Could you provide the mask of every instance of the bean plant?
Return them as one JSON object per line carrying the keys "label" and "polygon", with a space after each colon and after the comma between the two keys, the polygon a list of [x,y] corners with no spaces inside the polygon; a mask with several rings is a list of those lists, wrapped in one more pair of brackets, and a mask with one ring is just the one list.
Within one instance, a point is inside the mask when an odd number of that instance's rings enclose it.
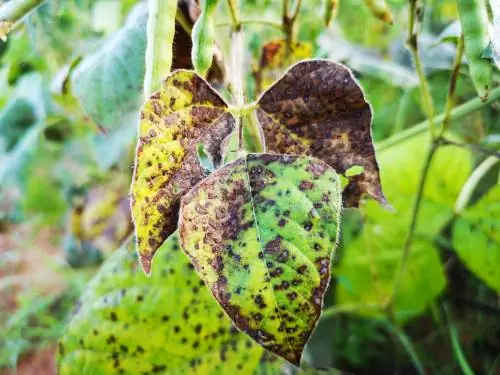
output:
{"label": "bean plant", "polygon": [[[454,55],[446,62],[445,95],[436,95],[424,49],[432,48],[424,38],[429,9],[438,7],[437,1],[335,0],[312,1],[150,0],[139,3],[113,42],[88,57],[74,59],[62,88],[72,92],[100,132],[113,139],[112,125],[124,120],[115,114],[126,111],[134,118],[135,154],[125,162],[133,170],[128,198],[132,223],[115,236],[117,251],[79,262],[88,241],[77,241],[80,251],[70,262],[73,267],[98,263],[107,258],[85,289],[57,345],[57,363],[59,374],[293,374],[337,373],[334,367],[367,373],[350,351],[337,356],[350,360],[324,363],[320,359],[348,313],[375,322],[367,335],[374,346],[381,342],[379,326],[387,336],[399,373],[493,373],[500,368],[497,354],[480,364],[467,362],[450,302],[457,298],[454,290],[446,293],[446,269],[454,252],[461,266],[477,278],[488,295],[500,293],[498,143],[472,144],[453,123],[481,109],[498,110],[500,94],[498,66],[493,52],[500,42],[495,39],[495,0],[452,0],[458,15],[453,28],[433,43],[450,45]],[[406,127],[404,105],[383,119],[395,123],[393,135],[380,142],[376,132],[378,100],[371,86],[364,84],[362,71],[371,73],[369,53],[350,65],[350,59],[332,59],[327,49],[341,50],[339,40],[319,52],[310,41],[339,27],[341,14],[355,6],[386,33],[397,27],[404,33],[409,68],[403,70],[415,83],[403,83],[401,102],[415,100],[422,109],[422,123]],[[411,320],[427,312],[442,325],[456,364],[446,370],[421,357],[422,352],[404,330]],[[0,37],[8,39],[23,17],[42,2],[12,0],[0,8]],[[109,80],[106,69],[98,75],[104,55],[108,65],[125,66],[127,73]],[[72,217],[80,239],[85,215],[83,205]],[[471,99],[459,105],[463,82],[471,83]],[[350,321],[344,337],[345,343],[361,322]],[[260,51],[258,64],[248,62],[251,48]],[[498,318],[499,307],[475,303]],[[108,89],[104,104],[90,93]],[[397,81],[397,69],[389,65],[389,81]],[[260,35],[271,31],[280,36],[270,41]],[[136,44],[114,53],[117,43]],[[362,23],[342,26],[345,34]],[[269,9],[275,18],[268,18],[263,9]],[[252,9],[253,19],[246,16],[245,9]],[[307,29],[314,22],[316,35]]]}

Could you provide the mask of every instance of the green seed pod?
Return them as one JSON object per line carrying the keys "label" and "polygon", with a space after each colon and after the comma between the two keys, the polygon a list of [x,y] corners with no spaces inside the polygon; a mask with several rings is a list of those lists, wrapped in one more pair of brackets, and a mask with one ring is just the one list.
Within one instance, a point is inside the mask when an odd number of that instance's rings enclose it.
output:
{"label": "green seed pod", "polygon": [[375,17],[386,23],[392,25],[394,20],[392,13],[385,0],[364,0],[366,5]]}
{"label": "green seed pod", "polygon": [[161,81],[167,76],[171,69],[173,54],[173,43],[175,31],[175,20],[177,8],[177,0],[150,0],[149,5],[149,14],[147,28],[146,68],[144,86],[145,96],[147,97],[159,88]]}
{"label": "green seed pod", "polygon": [[213,13],[214,13],[219,0],[201,0],[201,13],[194,26],[192,32],[192,40],[193,44],[192,53],[192,61],[195,71],[205,77],[212,63],[213,57],[213,51],[215,35],[215,31],[213,23]]}
{"label": "green seed pod", "polygon": [[325,11],[324,16],[325,26],[329,26],[338,8],[339,0],[325,0]]}
{"label": "green seed pod", "polygon": [[464,36],[465,52],[468,61],[471,78],[475,88],[481,100],[485,101],[487,100],[492,78],[492,65],[491,60],[482,58],[482,54],[489,44],[488,23],[488,18],[485,0],[457,0],[462,30]]}

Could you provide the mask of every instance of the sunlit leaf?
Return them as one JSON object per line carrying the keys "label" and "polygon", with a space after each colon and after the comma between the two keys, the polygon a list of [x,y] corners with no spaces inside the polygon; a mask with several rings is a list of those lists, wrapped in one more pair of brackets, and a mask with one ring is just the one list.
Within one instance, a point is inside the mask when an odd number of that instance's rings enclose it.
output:
{"label": "sunlit leaf", "polygon": [[330,260],[337,242],[341,207],[340,180],[335,171],[322,161],[314,158],[283,155],[250,154],[222,168],[195,186],[182,200],[179,224],[182,247],[190,257],[196,269],[221,305],[238,327],[267,349],[298,365],[305,345],[321,312],[324,294],[329,282]]}
{"label": "sunlit leaf", "polygon": [[352,166],[358,165],[364,167],[364,172],[352,178],[343,193],[345,207],[357,206],[361,195],[366,193],[383,204],[387,203],[381,189],[379,172],[371,137],[371,122],[372,116],[370,106],[365,100],[363,92],[348,69],[342,65],[327,60],[311,60],[296,64],[277,82],[261,96],[258,102],[257,116],[262,125],[268,150],[281,153],[306,154],[320,158],[342,174]]}
{"label": "sunlit leaf", "polygon": [[154,253],[168,236],[176,230],[178,210],[181,197],[208,173],[200,163],[197,150],[200,143],[204,144],[206,152],[216,167],[220,164],[225,141],[234,128],[234,118],[229,114],[227,106],[217,93],[196,73],[188,71],[176,71],[167,78],[159,91],[151,96],[144,106],[141,114],[140,131],[134,177],[132,187],[132,210],[135,223],[140,260],[146,273],[150,273],[150,263]]}
{"label": "sunlit leaf", "polygon": [[263,352],[261,348],[235,329],[192,268],[191,264],[180,249],[177,235],[173,235],[164,244],[154,262],[155,273],[148,279],[139,268],[132,241],[112,255],[88,286],[68,327],[59,345],[59,367],[61,375],[132,374],[154,373],[169,374],[252,374],[258,364]]}
{"label": "sunlit leaf", "polygon": [[142,93],[144,74],[146,39],[147,5],[141,4],[132,11],[124,27],[106,41],[96,52],[84,58],[76,68],[72,80],[72,86],[74,93],[80,101],[84,109],[97,124],[104,127],[120,126],[120,120],[126,115],[139,109]]}
{"label": "sunlit leaf", "polygon": [[497,291],[500,291],[500,185],[496,185],[483,197],[473,206],[464,211],[456,221],[453,228],[453,246],[460,258],[468,268],[489,286]]}

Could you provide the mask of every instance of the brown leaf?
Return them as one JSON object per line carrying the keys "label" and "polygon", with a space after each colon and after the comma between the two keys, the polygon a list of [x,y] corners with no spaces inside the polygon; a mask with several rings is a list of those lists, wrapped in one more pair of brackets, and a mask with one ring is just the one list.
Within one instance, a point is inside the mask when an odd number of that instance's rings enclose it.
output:
{"label": "brown leaf", "polygon": [[136,152],[137,156],[131,194],[131,204],[136,230],[139,256],[145,273],[150,273],[151,259],[155,252],[176,228],[180,198],[198,182],[206,176],[206,172],[198,160],[197,145],[202,142],[215,167],[221,162],[224,143],[233,130],[235,122],[222,98],[196,73],[188,71],[177,71],[168,76],[161,89],[150,97],[145,104],[141,113],[140,136]]}
{"label": "brown leaf", "polygon": [[378,168],[371,133],[371,123],[372,115],[370,106],[366,101],[362,91],[349,70],[342,65],[327,60],[307,60],[295,65],[279,80],[261,96],[258,102],[257,116],[262,125],[268,151],[289,154],[305,154],[320,158],[336,169],[338,173],[345,174],[348,169],[354,166],[363,166],[364,172],[351,178],[343,193],[344,207],[357,207],[362,194],[366,193],[383,204],[388,205],[381,188]]}

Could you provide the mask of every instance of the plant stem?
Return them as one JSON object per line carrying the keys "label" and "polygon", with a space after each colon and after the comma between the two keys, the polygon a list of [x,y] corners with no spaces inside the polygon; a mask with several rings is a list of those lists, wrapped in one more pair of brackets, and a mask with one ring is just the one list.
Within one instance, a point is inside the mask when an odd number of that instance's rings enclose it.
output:
{"label": "plant stem", "polygon": [[405,333],[400,329],[389,322],[386,322],[390,332],[394,334],[402,345],[408,354],[415,367],[415,368],[420,375],[425,375],[426,373],[425,368],[422,362],[419,358],[413,345]]}
{"label": "plant stem", "polygon": [[451,112],[455,102],[455,97],[456,85],[458,78],[459,74],[464,51],[464,38],[463,34],[462,34],[457,45],[457,50],[455,59],[451,74],[446,105],[444,115],[442,126],[441,126],[438,137],[441,138],[448,129],[450,124]]}
{"label": "plant stem", "polygon": [[418,0],[410,0],[409,14],[408,15],[409,21],[408,32],[407,47],[410,51],[414,62],[416,71],[419,78],[421,89],[421,93],[425,110],[428,118],[429,132],[434,136],[435,129],[434,120],[434,106],[432,97],[428,82],[427,81],[420,56],[418,50],[418,41],[416,27],[417,6]]}
{"label": "plant stem", "polygon": [[7,34],[14,29],[19,22],[32,11],[44,2],[46,0],[12,0],[0,6],[0,39],[5,39]]}
{"label": "plant stem", "polygon": [[496,163],[500,162],[500,158],[492,156],[485,160],[477,167],[463,186],[455,205],[455,212],[459,215],[468,204],[476,187],[481,180],[485,175]]}
{"label": "plant stem", "polygon": [[[243,35],[241,30],[236,29],[236,24],[231,36],[231,60],[230,58],[231,66],[231,80],[235,105],[238,108],[242,108],[245,104],[243,87],[244,73],[243,62],[244,60]],[[240,151],[243,147],[243,132],[242,115],[238,114],[236,117],[236,124],[238,131],[238,147]]]}
{"label": "plant stem", "polygon": [[146,98],[159,88],[162,80],[170,73],[172,63],[173,51],[173,42],[175,31],[175,20],[177,8],[177,0],[149,0],[149,12],[147,28],[146,68],[144,86],[144,91]]}
{"label": "plant stem", "polygon": [[406,264],[408,260],[417,223],[424,191],[429,171],[433,157],[439,145],[437,142],[433,141],[427,151],[421,173],[414,203],[411,214],[409,230],[403,246],[401,260],[394,281],[392,292],[386,304],[387,311],[391,314],[392,306],[396,297],[401,279],[406,269]]}
{"label": "plant stem", "polygon": [[241,23],[239,19],[236,5],[235,0],[227,0],[227,4],[228,4],[232,21],[234,31],[238,31],[241,27]]}
{"label": "plant stem", "polygon": [[[282,28],[282,24],[278,22],[274,21],[260,20],[240,20],[239,22],[240,26],[253,24],[267,26],[275,28],[281,30]],[[224,21],[226,22],[221,22],[216,24],[215,27],[224,27],[233,26],[233,21]]]}
{"label": "plant stem", "polygon": [[[462,118],[471,113],[481,109],[491,104],[500,98],[500,86],[490,92],[489,99],[487,102],[482,102],[480,98],[477,97],[453,109],[450,114],[450,121],[453,121]],[[378,143],[376,148],[378,152],[391,148],[391,147],[417,135],[424,133],[429,126],[429,120],[426,120],[403,131],[398,134],[393,136]],[[435,123],[442,123],[445,117],[444,113],[435,117]]]}
{"label": "plant stem", "polygon": [[378,304],[355,304],[351,305],[347,305],[333,306],[329,308],[324,310],[321,315],[321,319],[325,319],[330,318],[338,314],[345,313],[350,313],[355,312],[366,309],[377,311],[381,311],[382,307]]}
{"label": "plant stem", "polygon": [[492,156],[497,158],[500,159],[500,152],[496,151],[488,150],[476,144],[473,144],[461,143],[446,139],[447,138],[441,138],[440,140],[440,144],[443,145],[451,145],[462,148],[468,148],[476,152],[481,153],[488,156]]}
{"label": "plant stem", "polygon": [[286,46],[286,53],[285,51],[287,57],[291,55],[293,43],[294,33],[294,26],[302,5],[302,0],[297,0],[296,6],[292,15],[289,14],[289,0],[283,0],[282,23],[282,29],[285,34]]}

